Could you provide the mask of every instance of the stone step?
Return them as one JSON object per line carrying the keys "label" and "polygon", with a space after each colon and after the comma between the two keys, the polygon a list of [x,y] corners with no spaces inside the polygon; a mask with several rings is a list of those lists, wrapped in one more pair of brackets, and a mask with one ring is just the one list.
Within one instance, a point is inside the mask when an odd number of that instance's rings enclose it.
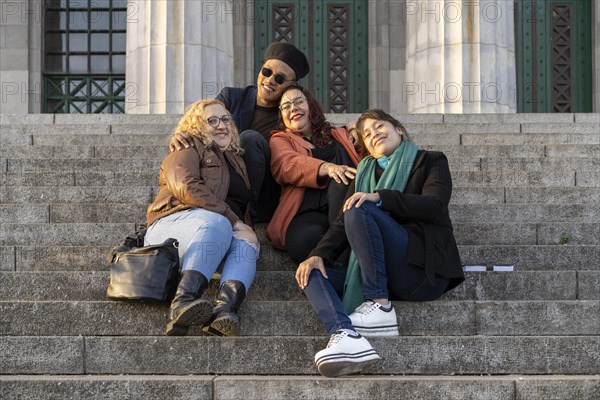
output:
{"label": "stone step", "polygon": [[[587,133],[537,133],[532,132],[528,133],[489,133],[485,134],[473,133],[463,133],[460,138],[461,142],[452,144],[475,145],[562,145],[566,144],[575,145],[583,145],[587,144],[594,145],[600,144],[600,138],[598,134],[593,132]],[[420,144],[419,140],[415,138],[416,144]]]}
{"label": "stone step", "polygon": [[[394,302],[401,336],[536,336],[541,334],[555,336],[600,335],[600,301],[510,301],[506,302],[434,301],[413,303],[405,302]],[[0,302],[0,336],[159,336],[163,335],[169,311],[166,306],[110,301],[91,302],[63,301],[17,301],[13,302]],[[314,310],[307,301],[245,301],[239,312],[242,323],[241,336],[326,336],[326,331]],[[188,335],[202,335],[201,328],[195,327]]]}
{"label": "stone step", "polygon": [[[600,123],[600,113],[518,113],[492,114],[478,113],[476,114],[398,114],[394,116],[404,123],[426,122],[431,123],[544,123]],[[92,123],[103,124],[177,124],[182,114],[67,114],[32,114],[22,115],[0,114],[0,125],[43,124],[88,124]],[[326,118],[333,123],[343,123],[357,119],[361,115],[357,113],[332,114],[327,112]]]}
{"label": "stone step", "polygon": [[500,204],[504,203],[515,204],[585,204],[594,205],[600,203],[600,190],[596,187],[581,187],[577,186],[573,187],[519,186],[508,186],[504,187],[490,186],[460,186],[455,184],[452,195],[451,204]]}
{"label": "stone step", "polygon": [[[7,158],[6,172],[42,172],[46,171],[61,172],[105,171],[120,172],[144,172],[159,171],[161,159],[107,159],[93,158],[87,159],[65,158],[29,159]],[[452,172],[459,171],[473,172],[478,171],[495,171],[510,172],[515,171],[526,172],[541,171],[549,173],[566,170],[571,171],[598,171],[600,167],[600,158],[575,158],[566,163],[563,159],[547,158],[495,158],[464,159],[458,158],[449,160],[450,167]]]}
{"label": "stone step", "polygon": [[[537,245],[533,246],[515,245],[494,246],[490,245],[458,245],[462,261],[464,265],[495,264],[513,264],[516,270],[529,271],[556,271],[565,270],[580,271],[600,269],[600,246],[568,245]],[[92,271],[107,270],[109,265],[105,258],[111,248],[119,243],[125,236],[118,239],[113,239],[113,243],[106,245],[92,245],[88,243],[78,246],[59,244],[48,246],[32,245],[31,241],[25,246],[0,246],[0,271]],[[296,267],[286,254],[263,243],[257,269],[262,270],[295,270]]]}
{"label": "stone step", "polygon": [[[457,243],[461,245],[547,245],[560,244],[583,245],[600,245],[600,223],[567,222],[553,223],[502,223],[454,223],[454,233]],[[134,230],[135,220],[127,218],[131,223],[104,223],[100,222],[86,223],[28,223],[22,224],[16,223],[0,223],[0,246],[21,246],[34,242],[38,245],[48,246],[59,245],[66,245],[79,246],[88,244],[107,245],[116,244],[130,232]],[[140,218],[138,222],[144,221]]]}
{"label": "stone step", "polygon": [[[465,272],[466,282],[442,296],[444,301],[481,301],[554,300],[600,300],[600,268],[594,264],[595,270],[574,271],[570,270],[550,271],[523,271],[518,269],[513,272]],[[0,272],[0,301],[99,301],[106,300],[106,289],[109,283],[109,267],[96,271],[55,271],[19,272],[10,271]],[[304,301],[305,298],[294,280],[295,268],[289,270],[273,271],[259,269],[248,295],[248,301]],[[207,296],[214,299],[218,286],[218,280],[213,278]]]}
{"label": "stone step", "polygon": [[[16,159],[103,159],[137,159],[162,160],[167,153],[168,149],[164,146],[151,146],[147,145],[127,146],[121,146],[117,145],[109,146],[76,146],[72,145],[60,146],[26,145],[5,145],[0,150],[0,157]],[[577,154],[583,155],[583,151],[578,152],[574,150]]]}
{"label": "stone step", "polygon": [[[150,145],[90,145],[78,146],[74,145],[52,146],[25,144],[27,145],[5,145],[0,150],[0,158],[39,159],[60,158],[83,159],[97,158],[102,159],[162,159],[167,151],[166,146]],[[600,145],[534,145],[530,146],[510,145],[441,145],[432,144],[423,146],[424,149],[443,152],[450,158],[484,158],[488,157],[523,158],[596,158],[600,156]]]}
{"label": "stone step", "polygon": [[[6,374],[130,374],[166,374],[185,375],[192,374],[273,375],[316,375],[313,359],[315,353],[326,346],[327,337],[262,336],[229,338],[209,337],[169,337],[49,336],[43,337],[29,336],[25,337],[0,337],[0,369]],[[600,336],[434,336],[428,337],[400,336],[384,338],[373,338],[369,341],[384,359],[371,370],[372,374],[468,375],[493,374],[596,374],[598,370],[597,356],[600,352]]]}
{"label": "stone step", "polygon": [[[53,146],[25,144],[23,145],[5,145],[0,150],[0,157],[18,159],[50,159],[54,158],[89,159],[95,158],[104,159],[161,159],[165,156],[167,151],[166,146],[152,145],[89,145],[79,146],[73,145]],[[422,146],[424,149],[443,152],[451,159],[502,157],[507,158],[596,158],[600,156],[600,145],[534,145],[530,146],[510,145],[442,145],[430,144]]]}
{"label": "stone step", "polygon": [[24,145],[47,146],[60,146],[66,144],[80,146],[118,146],[123,145],[136,146],[140,145],[149,146],[153,146],[167,150],[171,134],[163,131],[157,134],[144,133],[130,134],[109,134],[108,132],[101,134],[82,134],[72,128],[64,130],[64,133],[42,134],[28,134],[11,131],[12,132],[3,132],[0,138],[0,145]]}
{"label": "stone step", "polygon": [[432,144],[421,147],[427,150],[438,151],[443,152],[447,157],[452,159],[469,158],[491,158],[495,157],[514,158],[580,158],[598,158],[600,155],[600,145],[554,144],[556,145],[532,145],[528,146],[514,145],[497,145],[493,144],[485,145],[438,145]]}
{"label": "stone step", "polygon": [[[568,125],[573,132],[568,134],[561,132],[556,133],[536,132],[534,128],[528,130],[532,132],[522,133],[519,124],[508,125],[498,130],[489,124],[467,125],[460,127],[444,124],[421,124],[407,126],[408,132],[418,146],[465,145],[583,145],[596,145],[600,143],[600,139],[596,133],[597,125],[593,124],[581,125]],[[3,131],[0,137],[0,145],[32,145],[59,146],[63,144],[85,146],[98,145],[103,146],[132,145],[157,146],[166,150],[171,136],[171,130],[159,125],[138,125],[86,126],[85,130],[86,134],[82,134],[80,129],[66,125],[34,126],[23,125],[16,128],[12,126],[3,126]]]}
{"label": "stone step", "polygon": [[105,203],[109,202],[116,203],[124,203],[124,206],[141,203],[150,204],[154,197],[155,188],[151,186],[87,186],[60,186],[56,187],[48,186],[9,186],[0,188],[0,203],[37,204],[60,203]]}
{"label": "stone step", "polygon": [[551,375],[461,376],[433,376],[429,375],[413,376],[357,376],[325,379],[321,376],[259,376],[251,374],[246,376],[176,375],[81,375],[77,376],[65,375],[12,375],[0,376],[0,390],[6,396],[4,400],[30,399],[43,400],[70,398],[102,400],[107,399],[158,399],[187,400],[192,392],[195,398],[228,400],[251,399],[287,400],[291,399],[318,400],[374,399],[387,400],[405,399],[418,400],[442,399],[447,400],[538,400],[561,399],[596,400],[600,385],[600,375]]}
{"label": "stone step", "polygon": [[[485,171],[473,170],[471,171],[452,171],[452,177],[455,186],[472,187],[478,188],[483,186],[487,188],[516,187],[576,187],[600,187],[600,172],[591,170],[574,171],[576,170],[555,171],[551,173],[540,171],[489,170]],[[8,187],[13,186],[118,186],[158,186],[158,171],[135,172],[123,171],[85,171],[63,172],[50,172],[46,171],[34,172],[0,172],[0,185]]]}
{"label": "stone step", "polygon": [[[116,184],[106,182],[105,186],[97,186],[98,182],[93,186],[86,184],[91,182],[83,182],[84,184],[75,186],[71,184],[35,186],[18,185],[14,186],[0,186],[0,203],[29,203],[33,204],[64,203],[116,202],[137,204],[146,202],[149,204],[157,191],[157,187],[153,185],[130,185],[126,185],[128,179],[135,180],[135,174],[115,175],[111,173],[102,177]],[[571,204],[588,205],[592,206],[600,203],[600,190],[596,187],[585,187],[581,186],[567,187],[563,186],[551,187],[510,186],[502,187],[485,185],[479,186],[458,186],[456,182],[452,195],[451,204],[500,205],[505,203],[512,204],[550,204],[554,205]]]}
{"label": "stone step", "polygon": [[[126,221],[144,221],[148,203],[100,203],[73,202],[63,203],[59,202],[37,203],[27,203],[16,203],[0,204],[0,220],[4,223],[114,223]],[[600,222],[600,205],[568,204],[563,205],[551,204],[451,204],[449,208],[451,217],[454,223],[469,223],[481,221],[486,221],[492,223],[510,223],[517,221],[536,224],[557,222],[580,223],[578,222],[595,223]]]}

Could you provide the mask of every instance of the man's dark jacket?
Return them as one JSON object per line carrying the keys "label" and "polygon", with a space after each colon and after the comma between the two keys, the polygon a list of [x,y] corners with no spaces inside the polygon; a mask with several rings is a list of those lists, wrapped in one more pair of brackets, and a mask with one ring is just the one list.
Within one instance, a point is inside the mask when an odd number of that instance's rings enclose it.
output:
{"label": "man's dark jacket", "polygon": [[229,111],[234,119],[237,127],[240,133],[251,128],[256,102],[257,90],[259,89],[255,86],[247,86],[244,88],[226,87],[222,89],[216,99],[223,102],[225,106]]}

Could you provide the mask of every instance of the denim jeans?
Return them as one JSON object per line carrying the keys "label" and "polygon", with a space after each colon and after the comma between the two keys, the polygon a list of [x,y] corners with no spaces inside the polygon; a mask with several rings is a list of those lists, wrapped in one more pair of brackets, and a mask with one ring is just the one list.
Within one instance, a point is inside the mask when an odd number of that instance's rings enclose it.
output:
{"label": "denim jeans", "polygon": [[[448,279],[437,276],[433,286],[429,283],[424,269],[407,263],[408,233],[406,229],[389,215],[371,202],[366,202],[361,207],[348,210],[344,216],[346,233],[350,244],[360,264],[364,299],[382,298],[409,301],[424,301],[439,298],[444,292],[448,284]],[[329,279],[325,279],[319,271],[312,270],[308,284],[304,291],[309,301],[318,314],[330,335],[338,329],[353,329],[350,320],[346,315],[340,298],[343,293],[343,288],[346,272],[346,268],[325,265]]]}
{"label": "denim jeans", "polygon": [[248,292],[255,275],[257,258],[259,250],[258,246],[243,240],[234,238],[231,224],[227,218],[220,214],[200,208],[193,208],[169,215],[156,221],[148,228],[145,238],[145,245],[160,244],[170,237],[179,240],[179,254],[182,271],[193,270],[201,272],[209,281],[217,269],[222,262],[221,282],[232,280],[241,281]]}

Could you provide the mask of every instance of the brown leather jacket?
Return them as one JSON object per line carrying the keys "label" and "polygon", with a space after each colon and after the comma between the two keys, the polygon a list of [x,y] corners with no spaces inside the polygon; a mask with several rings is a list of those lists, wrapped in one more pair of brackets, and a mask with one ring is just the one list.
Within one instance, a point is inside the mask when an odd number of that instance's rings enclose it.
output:
{"label": "brown leather jacket", "polygon": [[240,219],[225,202],[229,187],[230,177],[225,158],[230,162],[233,167],[243,179],[247,187],[250,188],[248,176],[245,165],[241,157],[229,151],[222,152],[216,145],[205,147],[198,137],[192,136],[194,147],[169,153],[162,162],[160,169],[159,192],[153,202],[147,207],[147,222],[148,226],[160,218],[190,208],[203,208],[224,215],[233,225]]}

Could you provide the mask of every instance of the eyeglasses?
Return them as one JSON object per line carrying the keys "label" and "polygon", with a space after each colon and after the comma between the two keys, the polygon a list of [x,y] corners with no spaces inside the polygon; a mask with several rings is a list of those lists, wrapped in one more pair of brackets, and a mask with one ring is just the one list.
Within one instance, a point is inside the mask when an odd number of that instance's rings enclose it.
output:
{"label": "eyeglasses", "polygon": [[232,123],[233,119],[232,117],[228,115],[223,115],[225,116],[219,117],[215,116],[211,117],[206,120],[205,121],[211,126],[216,128],[219,124],[221,122],[223,122],[223,124],[228,126]]}
{"label": "eyeglasses", "polygon": [[306,99],[306,97],[302,96],[296,98],[290,102],[286,102],[280,105],[279,109],[280,107],[281,112],[287,112],[291,110],[292,106],[293,105],[297,107],[298,107],[305,103]]}
{"label": "eyeglasses", "polygon": [[[275,82],[279,85],[280,85],[288,81],[286,76],[282,74],[275,74],[274,77]],[[265,67],[261,68],[261,73],[264,77],[269,78],[272,74],[273,76],[273,70],[269,68]],[[291,81],[295,81],[293,80],[288,80]]]}

